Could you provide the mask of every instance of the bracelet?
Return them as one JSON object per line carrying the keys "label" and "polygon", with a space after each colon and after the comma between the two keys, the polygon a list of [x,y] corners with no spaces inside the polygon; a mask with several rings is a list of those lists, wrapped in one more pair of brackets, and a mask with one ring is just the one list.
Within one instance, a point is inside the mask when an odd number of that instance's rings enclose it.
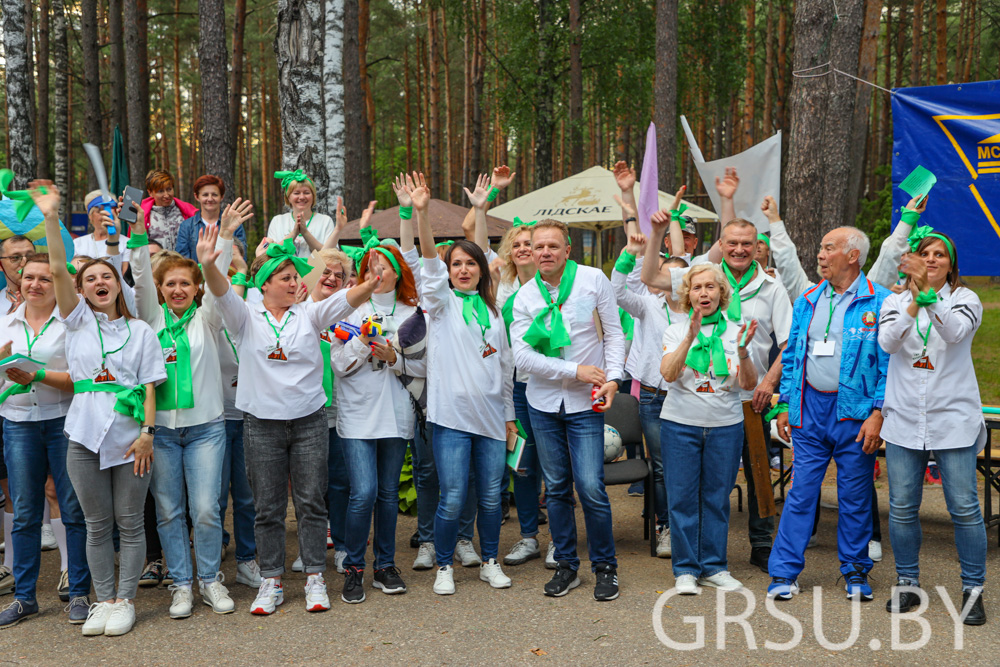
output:
{"label": "bracelet", "polygon": [[635,222],[637,221],[636,217],[632,216],[630,216],[624,220],[625,225],[626,224],[630,222]]}
{"label": "bracelet", "polygon": [[399,206],[399,218],[404,220],[408,220],[412,218],[413,206]]}
{"label": "bracelet", "polygon": [[109,241],[105,241],[105,245],[108,246],[118,246],[120,243],[120,241],[115,241],[113,242]]}
{"label": "bracelet", "polygon": [[748,351],[747,353],[744,357],[744,355],[739,355],[739,359],[741,360],[745,360],[749,358],[750,356]]}
{"label": "bracelet", "polygon": [[249,285],[246,273],[242,272],[238,272],[232,276],[231,280],[231,284],[234,285],[246,287]]}
{"label": "bracelet", "polygon": [[493,186],[487,196],[487,202],[493,202],[497,198],[500,192],[500,188]]}

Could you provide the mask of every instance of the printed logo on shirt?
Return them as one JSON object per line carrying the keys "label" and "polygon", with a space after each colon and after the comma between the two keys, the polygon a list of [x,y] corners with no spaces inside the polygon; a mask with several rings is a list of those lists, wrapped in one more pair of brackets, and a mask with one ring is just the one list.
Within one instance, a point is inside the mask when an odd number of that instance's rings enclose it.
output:
{"label": "printed logo on shirt", "polygon": [[914,368],[926,370],[934,372],[935,368],[930,361],[929,356],[925,355],[917,360],[913,365]]}
{"label": "printed logo on shirt", "polygon": [[94,380],[95,383],[103,383],[116,382],[116,378],[106,367],[102,367],[100,371],[97,375]]}
{"label": "printed logo on shirt", "polygon": [[711,386],[710,382],[707,379],[703,384],[699,385],[696,390],[696,393],[716,393],[714,389]]}
{"label": "printed logo on shirt", "polygon": [[873,311],[866,311],[862,316],[862,320],[863,324],[867,327],[871,327],[875,326],[877,320],[876,315]]}
{"label": "printed logo on shirt", "polygon": [[270,347],[268,350],[267,359],[270,360],[285,362],[287,358],[283,351],[282,347]]}

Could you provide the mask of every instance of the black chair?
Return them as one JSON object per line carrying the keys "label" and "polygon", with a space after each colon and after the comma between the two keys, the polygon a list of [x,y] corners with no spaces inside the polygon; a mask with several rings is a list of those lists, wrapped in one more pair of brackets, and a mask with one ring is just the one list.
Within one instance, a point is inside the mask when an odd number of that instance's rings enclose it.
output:
{"label": "black chair", "polygon": [[616,461],[604,465],[605,486],[630,484],[645,480],[644,503],[644,539],[648,539],[650,544],[650,555],[656,557],[656,538],[654,499],[655,491],[652,462],[647,458],[640,423],[638,401],[634,396],[620,392],[615,397],[611,406],[605,413],[605,424],[614,428],[618,431],[625,446],[634,444],[639,458]]}

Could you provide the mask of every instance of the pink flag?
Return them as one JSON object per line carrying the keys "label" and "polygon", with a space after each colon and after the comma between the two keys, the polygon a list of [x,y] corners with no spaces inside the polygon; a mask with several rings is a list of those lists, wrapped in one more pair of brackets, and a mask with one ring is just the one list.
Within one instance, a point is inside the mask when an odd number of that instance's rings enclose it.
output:
{"label": "pink flag", "polygon": [[659,209],[658,196],[658,176],[656,131],[654,123],[651,122],[647,130],[645,151],[640,178],[640,195],[637,203],[638,213],[638,220],[641,231],[648,236],[652,235],[651,216]]}

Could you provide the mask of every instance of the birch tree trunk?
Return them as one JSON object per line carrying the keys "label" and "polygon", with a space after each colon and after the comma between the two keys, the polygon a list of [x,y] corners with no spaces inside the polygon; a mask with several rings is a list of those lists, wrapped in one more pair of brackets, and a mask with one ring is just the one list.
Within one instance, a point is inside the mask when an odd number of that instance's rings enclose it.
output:
{"label": "birch tree trunk", "polygon": [[49,159],[50,144],[49,139],[49,128],[50,100],[49,89],[50,75],[49,58],[50,54],[49,41],[49,0],[42,0],[39,4],[39,30],[37,68],[38,84],[37,88],[38,100],[36,119],[38,143],[37,150],[37,174],[39,178],[50,179],[51,175]]}
{"label": "birch tree trunk", "polygon": [[230,130],[229,96],[228,91],[228,56],[226,44],[225,0],[198,0],[200,33],[198,53],[202,92],[202,153],[206,173],[213,174],[222,179],[226,191],[222,202],[231,202],[235,197],[233,172],[234,166],[234,145]]}
{"label": "birch tree trunk", "polygon": [[323,99],[325,123],[325,161],[328,183],[328,208],[336,206],[336,196],[344,196],[345,190],[345,122],[344,55],[344,22],[345,0],[326,0],[323,54]]}
{"label": "birch tree trunk", "polygon": [[69,137],[68,117],[69,109],[68,48],[65,10],[63,0],[51,0],[51,26],[52,30],[51,41],[55,83],[53,101],[54,107],[54,182],[63,194],[60,208],[60,219],[66,220],[66,213],[72,200],[72,193],[70,189]]}
{"label": "birch tree trunk", "polygon": [[[83,65],[84,113],[87,141],[99,147],[103,147],[103,136],[100,97],[99,57],[97,27],[97,0],[81,0],[80,6],[81,20],[81,31],[80,36]],[[88,170],[87,190],[97,189],[97,180],[92,170]]]}
{"label": "birch tree trunk", "polygon": [[36,174],[36,156],[34,144],[34,133],[31,114],[30,79],[32,75],[27,48],[25,17],[25,6],[23,0],[0,0],[0,23],[2,27],[4,43],[8,141],[10,145],[8,162],[15,175],[14,188],[23,189]]}
{"label": "birch tree trunk", "polygon": [[149,169],[149,138],[150,116],[149,92],[148,25],[147,0],[124,0],[123,28],[125,53],[130,65],[125,71],[127,82],[126,100],[128,123],[128,146],[130,182],[134,187],[143,187],[146,175]]}

